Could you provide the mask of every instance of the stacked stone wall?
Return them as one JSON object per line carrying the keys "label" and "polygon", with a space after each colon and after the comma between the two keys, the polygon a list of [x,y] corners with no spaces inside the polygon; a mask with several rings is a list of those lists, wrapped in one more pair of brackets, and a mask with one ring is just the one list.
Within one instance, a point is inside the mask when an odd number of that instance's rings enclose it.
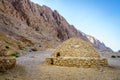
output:
{"label": "stacked stone wall", "polygon": [[68,57],[58,58],[52,57],[50,58],[46,58],[46,63],[50,65],[64,66],[71,67],[84,67],[88,68],[93,67],[97,67],[104,66],[104,67],[108,66],[108,64],[107,59],[103,58],[85,58],[87,57],[84,58],[80,57],[82,58],[74,57]]}
{"label": "stacked stone wall", "polygon": [[3,71],[5,71],[11,68],[15,67],[16,63],[16,58],[14,57],[0,57],[0,72]]}

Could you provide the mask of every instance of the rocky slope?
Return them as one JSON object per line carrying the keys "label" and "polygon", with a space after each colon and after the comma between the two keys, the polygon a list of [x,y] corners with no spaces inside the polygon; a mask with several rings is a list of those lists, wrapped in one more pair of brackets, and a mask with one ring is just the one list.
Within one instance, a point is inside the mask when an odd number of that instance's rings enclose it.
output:
{"label": "rocky slope", "polygon": [[[79,31],[72,25],[70,25],[55,9],[54,11],[49,8],[50,7],[44,6],[46,5],[41,6],[32,2],[29,0],[0,0],[0,34],[3,33],[4,33],[4,35],[12,37],[12,39],[15,39],[16,41],[15,43],[13,42],[15,45],[16,42],[17,47],[21,47],[18,45],[17,45],[19,42],[22,46],[22,47],[26,46],[29,47],[33,47],[33,46],[38,48],[39,49],[53,48],[63,41],[68,39],[72,37],[79,37],[83,39],[92,43],[98,50],[102,48],[102,50],[104,50],[109,49],[99,41],[95,39],[93,44],[88,37],[84,33]],[[12,45],[12,44],[7,43],[7,45]],[[15,46],[13,45],[13,46],[14,48]],[[100,45],[101,47],[99,47]],[[8,41],[9,43],[9,40]],[[1,42],[2,44],[2,41]]]}
{"label": "rocky slope", "polygon": [[112,51],[112,48],[111,50],[108,46],[107,48],[106,45],[102,42],[101,42],[97,39],[89,35],[86,35],[87,39],[94,45],[94,47],[100,51],[105,51],[103,50],[108,51]]}

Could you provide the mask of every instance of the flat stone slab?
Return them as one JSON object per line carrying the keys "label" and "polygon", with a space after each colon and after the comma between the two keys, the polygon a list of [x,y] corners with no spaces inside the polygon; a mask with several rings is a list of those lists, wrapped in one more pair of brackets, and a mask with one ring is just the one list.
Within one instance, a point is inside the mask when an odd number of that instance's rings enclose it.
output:
{"label": "flat stone slab", "polygon": [[0,71],[5,71],[11,68],[15,67],[16,63],[16,58],[14,57],[0,57]]}
{"label": "flat stone slab", "polygon": [[63,57],[59,58],[53,57],[48,57],[50,58],[46,58],[46,63],[50,65],[64,66],[71,67],[84,67],[88,68],[93,67],[101,67],[99,66],[107,67],[108,66],[108,62],[106,58],[98,58],[92,57],[94,58],[88,57]]}

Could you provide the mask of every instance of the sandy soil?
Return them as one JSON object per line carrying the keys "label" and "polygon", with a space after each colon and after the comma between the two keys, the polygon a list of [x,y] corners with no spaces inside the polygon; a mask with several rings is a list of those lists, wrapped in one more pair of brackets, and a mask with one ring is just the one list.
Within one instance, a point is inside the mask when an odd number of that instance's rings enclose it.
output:
{"label": "sandy soil", "polygon": [[18,58],[17,59],[17,63],[16,67],[4,73],[0,73],[0,80],[120,80],[120,59],[113,59],[109,58],[109,60],[108,58],[110,66],[112,66],[113,67],[96,68],[85,68],[69,67],[64,67],[56,66],[46,65],[44,62],[45,58],[51,54],[51,51],[47,50],[49,51],[44,51],[30,52],[27,54]]}

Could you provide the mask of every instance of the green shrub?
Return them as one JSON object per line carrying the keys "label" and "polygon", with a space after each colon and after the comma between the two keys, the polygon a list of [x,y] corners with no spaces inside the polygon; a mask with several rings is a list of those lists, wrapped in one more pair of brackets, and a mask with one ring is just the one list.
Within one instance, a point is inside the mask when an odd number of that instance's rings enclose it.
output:
{"label": "green shrub", "polygon": [[120,53],[120,50],[117,51]]}
{"label": "green shrub", "polygon": [[8,51],[7,54],[7,56],[12,56],[19,57],[20,55],[20,53],[16,51]]}
{"label": "green shrub", "polygon": [[119,58],[120,58],[120,56],[116,56]]}
{"label": "green shrub", "polygon": [[116,56],[114,55],[112,55],[111,58],[116,58]]}
{"label": "green shrub", "polygon": [[25,47],[21,47],[20,50],[22,50],[26,51],[28,49]]}

